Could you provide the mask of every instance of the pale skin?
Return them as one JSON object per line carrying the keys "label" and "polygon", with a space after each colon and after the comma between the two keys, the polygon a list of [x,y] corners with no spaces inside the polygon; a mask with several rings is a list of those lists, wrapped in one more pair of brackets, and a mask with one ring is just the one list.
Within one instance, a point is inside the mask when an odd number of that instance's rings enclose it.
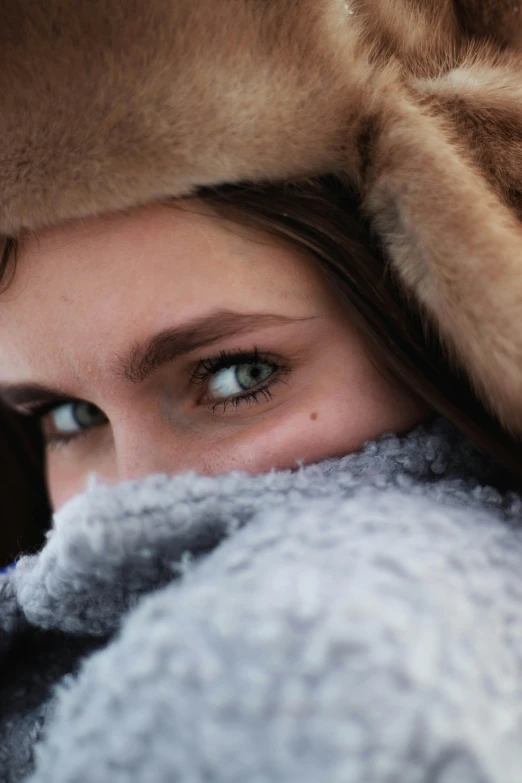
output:
{"label": "pale skin", "polygon": [[[424,403],[379,371],[359,333],[315,263],[293,247],[223,220],[195,200],[185,200],[183,210],[159,204],[138,208],[127,213],[73,221],[26,238],[20,249],[14,281],[0,297],[0,384],[11,405],[24,414],[30,404],[15,400],[5,385],[42,384],[63,396],[41,419],[44,437],[73,436],[68,442],[50,442],[46,449],[46,474],[52,507],[56,510],[73,495],[84,490],[89,474],[95,473],[101,481],[114,482],[157,473],[176,474],[190,469],[210,476],[238,469],[253,473],[289,468],[349,453],[385,432],[405,433],[429,414]],[[156,333],[176,329],[176,353],[163,351],[164,362],[149,366],[146,379],[137,372],[138,350]],[[123,369],[125,358],[135,358],[126,375]]]}

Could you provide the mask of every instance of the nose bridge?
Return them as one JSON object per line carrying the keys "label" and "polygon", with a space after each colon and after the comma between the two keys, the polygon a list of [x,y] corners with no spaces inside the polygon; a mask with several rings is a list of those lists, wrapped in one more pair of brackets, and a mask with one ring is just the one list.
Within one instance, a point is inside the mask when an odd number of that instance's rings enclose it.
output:
{"label": "nose bridge", "polygon": [[117,476],[120,481],[147,476],[153,473],[176,473],[183,470],[183,451],[174,431],[169,428],[165,423],[146,421],[142,420],[127,421],[114,428],[114,435]]}

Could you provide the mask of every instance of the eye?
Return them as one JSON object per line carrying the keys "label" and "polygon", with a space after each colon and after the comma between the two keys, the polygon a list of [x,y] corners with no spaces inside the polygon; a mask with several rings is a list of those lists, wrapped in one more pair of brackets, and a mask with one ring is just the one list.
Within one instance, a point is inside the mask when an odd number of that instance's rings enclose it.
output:
{"label": "eye", "polygon": [[66,435],[74,434],[86,429],[105,423],[108,420],[101,410],[91,403],[87,402],[79,401],[64,404],[56,407],[49,412],[48,415],[53,427],[57,433]]}
{"label": "eye", "polygon": [[275,372],[275,365],[260,361],[255,363],[244,363],[230,366],[217,371],[212,377],[208,385],[208,394],[215,400],[233,396],[254,388],[268,379]]}

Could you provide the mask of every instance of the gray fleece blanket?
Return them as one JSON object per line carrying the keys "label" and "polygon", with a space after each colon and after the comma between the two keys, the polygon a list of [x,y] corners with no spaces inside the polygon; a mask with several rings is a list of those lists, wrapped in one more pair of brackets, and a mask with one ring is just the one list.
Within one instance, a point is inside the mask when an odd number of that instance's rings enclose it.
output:
{"label": "gray fleece blanket", "polygon": [[290,471],[251,476],[237,472],[210,478],[190,473],[174,476],[156,475],[111,486],[94,481],[56,513],[46,544],[38,555],[22,557],[14,570],[0,577],[0,776],[2,783],[377,783],[519,783],[522,779],[522,506],[519,494],[495,488],[495,468],[447,424],[438,420],[402,438],[387,435],[353,455]]}

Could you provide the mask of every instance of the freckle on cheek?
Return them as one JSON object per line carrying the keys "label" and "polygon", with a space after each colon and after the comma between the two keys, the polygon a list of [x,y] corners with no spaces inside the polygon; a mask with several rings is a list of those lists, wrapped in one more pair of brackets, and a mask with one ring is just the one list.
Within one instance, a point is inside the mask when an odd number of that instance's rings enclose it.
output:
{"label": "freckle on cheek", "polygon": [[318,417],[318,413],[316,412],[312,412],[310,415],[310,419],[312,420],[316,420]]}

